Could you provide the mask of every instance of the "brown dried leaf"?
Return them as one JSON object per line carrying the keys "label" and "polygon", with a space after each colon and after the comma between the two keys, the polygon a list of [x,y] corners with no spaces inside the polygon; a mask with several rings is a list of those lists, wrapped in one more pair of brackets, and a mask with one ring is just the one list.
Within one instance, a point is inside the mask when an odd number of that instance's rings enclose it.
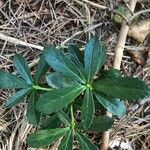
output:
{"label": "brown dried leaf", "polygon": [[148,57],[148,51],[146,50],[142,50],[144,51],[129,51],[129,53],[131,57],[133,60],[134,61],[138,64],[142,66],[144,66],[146,64]]}
{"label": "brown dried leaf", "polygon": [[139,42],[143,42],[150,32],[150,19],[146,19],[146,20],[139,21],[138,23],[131,25],[130,30],[129,28],[128,36],[129,36],[138,41]]}

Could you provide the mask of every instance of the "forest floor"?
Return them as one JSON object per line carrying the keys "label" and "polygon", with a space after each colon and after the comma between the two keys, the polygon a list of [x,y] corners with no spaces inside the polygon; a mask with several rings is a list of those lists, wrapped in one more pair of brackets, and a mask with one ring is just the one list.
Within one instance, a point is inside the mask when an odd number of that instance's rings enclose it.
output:
{"label": "forest floor", "polygon": [[[121,0],[94,0],[93,3],[104,6],[111,9],[102,9],[95,5],[87,3],[83,3],[79,0],[6,0],[4,1],[0,0],[0,33],[1,33],[19,40],[37,45],[37,48],[30,46],[26,46],[15,44],[8,40],[5,40],[0,37],[0,69],[5,70],[10,72],[14,72],[14,68],[12,63],[12,59],[15,53],[19,53],[23,55],[29,64],[32,72],[34,75],[34,66],[36,65],[36,61],[41,52],[40,46],[44,46],[48,44],[65,47],[70,44],[76,44],[83,48],[90,34],[91,35],[97,34],[107,47],[107,60],[104,66],[105,70],[112,67],[114,55],[114,51],[117,41],[119,31],[121,26],[114,18],[117,14],[116,12],[119,7],[126,7],[124,2]],[[127,109],[127,114],[122,118],[115,117],[115,123],[110,133],[110,142],[117,146],[112,149],[121,150],[122,145],[128,150],[150,150],[150,97],[149,97],[137,102],[130,103],[126,102]],[[26,144],[26,137],[33,128],[25,119],[26,101],[22,102],[13,108],[9,109],[4,108],[2,104],[7,100],[14,91],[12,90],[0,90],[0,150],[14,150],[14,144],[17,149],[15,150],[32,150]],[[124,53],[121,66],[121,72],[126,76],[131,76],[139,78],[143,80],[148,84],[150,84],[150,53],[149,55],[150,47],[150,33],[141,43],[128,36],[126,40]],[[150,8],[150,2],[138,2],[135,11],[136,12]],[[98,144],[101,142],[101,134],[90,133],[89,137]],[[135,21],[145,20],[150,18],[150,13],[147,12],[139,14]],[[115,147],[110,144],[110,148]],[[47,150],[52,148],[46,148]]]}

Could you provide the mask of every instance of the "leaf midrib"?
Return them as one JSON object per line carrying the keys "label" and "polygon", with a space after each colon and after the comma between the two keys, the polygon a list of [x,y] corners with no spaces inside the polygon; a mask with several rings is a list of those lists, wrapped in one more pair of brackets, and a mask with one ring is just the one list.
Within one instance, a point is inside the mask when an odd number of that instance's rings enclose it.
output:
{"label": "leaf midrib", "polygon": [[71,134],[72,134],[71,131],[68,131],[68,135],[66,140],[65,149],[67,149],[68,144]]}
{"label": "leaf midrib", "polygon": [[[63,57],[61,58],[64,60],[58,59],[58,58],[56,55],[58,62],[59,62],[65,66],[65,69],[68,69],[69,67],[69,71],[82,83],[86,82],[85,81],[84,76],[83,77],[82,73],[80,73],[79,69],[76,67],[70,59],[67,59],[66,55],[62,52],[59,50],[57,48],[58,52],[60,51],[60,52]],[[69,64],[78,71],[78,73],[82,75],[83,79],[77,75],[78,74],[71,69],[70,70],[70,66],[68,66],[65,62],[65,65],[62,61],[66,62],[66,60],[68,64]],[[53,54],[52,59],[55,59],[55,54],[53,50]],[[49,65],[51,65],[50,63]]]}
{"label": "leaf midrib", "polygon": [[131,89],[135,91],[140,91],[138,92],[142,91],[145,91],[145,89],[142,89],[142,90],[138,88],[132,88],[131,86],[131,88],[119,86],[109,85],[101,85],[97,88],[102,87],[103,88],[104,86],[104,88],[108,87],[112,87],[118,89],[126,89],[131,90]]}
{"label": "leaf midrib", "polygon": [[[49,135],[46,135],[45,137],[42,136],[43,137],[37,138],[36,140],[30,140],[30,142],[36,142],[36,141],[43,140],[43,139],[46,139],[49,138],[50,136],[57,135],[53,133],[49,133]],[[61,130],[59,132],[57,132],[57,134],[63,133],[64,132],[65,133],[65,131],[67,131],[69,129],[69,127],[65,128],[65,130],[62,131]],[[43,130],[43,131],[46,131],[46,130]],[[42,130],[41,131],[42,131]]]}
{"label": "leaf midrib", "polygon": [[[83,75],[80,69],[78,69],[78,67],[75,66],[75,64],[69,58],[67,61],[71,61],[69,62],[73,66],[73,68],[75,68],[82,77],[81,79],[72,69],[70,69],[70,67],[69,68],[70,71],[80,80],[81,83],[85,83],[85,77]],[[65,54],[63,54],[65,56],[65,59],[67,59],[67,58]],[[67,69],[68,67],[66,67],[66,63],[65,66]],[[63,60],[64,60],[64,57]],[[66,60],[65,61],[66,61]],[[61,62],[62,63],[62,62]]]}
{"label": "leaf midrib", "polygon": [[[92,69],[91,70],[92,67],[93,57],[94,53],[92,51],[92,57],[91,55],[92,59],[90,62],[90,68],[88,68],[88,81],[89,83],[91,79],[91,75]],[[94,43],[92,48],[93,50],[96,44],[94,39]]]}

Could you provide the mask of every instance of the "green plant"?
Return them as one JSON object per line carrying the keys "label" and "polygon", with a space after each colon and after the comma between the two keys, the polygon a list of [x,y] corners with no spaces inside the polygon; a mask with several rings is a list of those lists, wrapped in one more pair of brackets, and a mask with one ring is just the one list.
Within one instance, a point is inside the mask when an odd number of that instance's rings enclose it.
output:
{"label": "green plant", "polygon": [[[116,13],[113,18],[113,19],[117,24],[121,24],[122,23],[124,19],[127,19],[123,17],[125,17],[126,10],[128,9],[123,5],[121,5],[113,11]],[[126,20],[130,22],[127,22],[131,24],[132,23],[137,23],[139,19],[139,18],[137,15],[132,21],[131,19],[131,23],[129,20]]]}
{"label": "green plant", "polygon": [[[114,19],[115,22],[120,24],[124,21],[123,20],[122,16],[120,16],[123,15],[124,16],[126,11],[126,7],[123,5],[119,6],[116,10],[117,13],[118,11],[119,14],[115,14],[113,19]],[[121,14],[121,15],[119,15],[120,13]]]}
{"label": "green plant", "polygon": [[[149,93],[148,85],[145,85],[144,82],[138,79],[129,77],[122,77],[120,71],[115,69],[112,69],[108,71],[99,71],[104,63],[106,58],[106,51],[102,43],[99,42],[98,38],[95,36],[90,39],[85,48],[84,55],[79,49],[79,48],[73,45],[69,46],[67,55],[55,47],[49,46],[45,47],[37,68],[35,75],[31,77],[27,64],[23,57],[17,54],[14,56],[14,65],[20,74],[20,78],[6,72],[0,70],[0,89],[10,89],[15,88],[20,90],[5,103],[5,107],[11,107],[21,101],[25,96],[29,97],[27,112],[27,118],[30,123],[39,127],[40,130],[28,136],[27,141],[28,145],[32,147],[43,147],[61,138],[61,142],[59,146],[59,150],[71,150],[74,136],[78,140],[81,150],[93,150],[99,149],[82,132],[89,130],[89,131],[100,132],[107,131],[113,124],[113,118],[106,117],[95,113],[98,109],[106,109],[115,115],[120,117],[126,114],[126,109],[124,100],[132,101],[147,96]],[[77,110],[81,110],[81,117],[77,122],[75,115]],[[47,74],[48,70],[48,65],[56,71]],[[42,79],[42,76],[46,76],[47,85]]]}

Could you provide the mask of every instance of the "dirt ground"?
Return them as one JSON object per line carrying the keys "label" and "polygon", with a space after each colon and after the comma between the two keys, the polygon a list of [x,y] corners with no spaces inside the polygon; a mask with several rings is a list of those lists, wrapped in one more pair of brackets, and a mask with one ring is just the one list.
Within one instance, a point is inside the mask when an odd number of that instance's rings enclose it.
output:
{"label": "dirt ground", "polygon": [[[107,61],[104,66],[106,70],[112,67],[114,55],[114,51],[121,25],[115,22],[114,17],[116,15],[115,10],[120,6],[124,5],[123,0],[95,0],[91,2],[110,8],[109,10],[101,9],[94,5],[82,2],[78,0],[6,0],[4,1],[0,0],[0,33],[7,35],[9,37],[36,45],[38,47],[20,45],[13,43],[8,39],[8,41],[1,39],[0,42],[0,69],[9,71],[10,72],[14,72],[14,68],[12,64],[12,58],[15,53],[21,53],[26,59],[30,66],[32,72],[34,75],[34,66],[36,65],[37,59],[41,52],[41,46],[44,46],[48,44],[65,47],[70,44],[78,44],[82,49],[90,35],[97,34],[107,47]],[[126,103],[128,110],[127,114],[122,118],[115,118],[115,124],[111,132],[110,142],[115,145],[119,144],[121,146],[112,149],[121,150],[122,144],[124,149],[127,145],[127,150],[150,150],[150,96],[138,102],[130,103]],[[0,150],[32,150],[26,144],[26,137],[34,128],[28,124],[25,117],[26,101],[25,101],[10,109],[5,109],[2,104],[7,100],[14,91],[12,90],[0,90]],[[150,35],[148,35],[141,44],[130,37],[127,37],[125,47],[124,55],[122,60],[121,69],[122,73],[126,76],[133,76],[144,80],[148,84],[150,84],[150,53],[149,55],[150,47]],[[150,8],[150,2],[139,2],[136,7],[135,11],[138,11]],[[89,133],[89,137],[98,145],[100,145],[101,139],[99,134]],[[138,20],[150,19],[150,12],[146,12],[138,15]],[[135,54],[131,53],[136,51],[138,51],[138,56],[135,60]],[[142,64],[136,62],[137,58]],[[140,51],[136,50],[140,47]],[[47,150],[52,148],[47,147]]]}

